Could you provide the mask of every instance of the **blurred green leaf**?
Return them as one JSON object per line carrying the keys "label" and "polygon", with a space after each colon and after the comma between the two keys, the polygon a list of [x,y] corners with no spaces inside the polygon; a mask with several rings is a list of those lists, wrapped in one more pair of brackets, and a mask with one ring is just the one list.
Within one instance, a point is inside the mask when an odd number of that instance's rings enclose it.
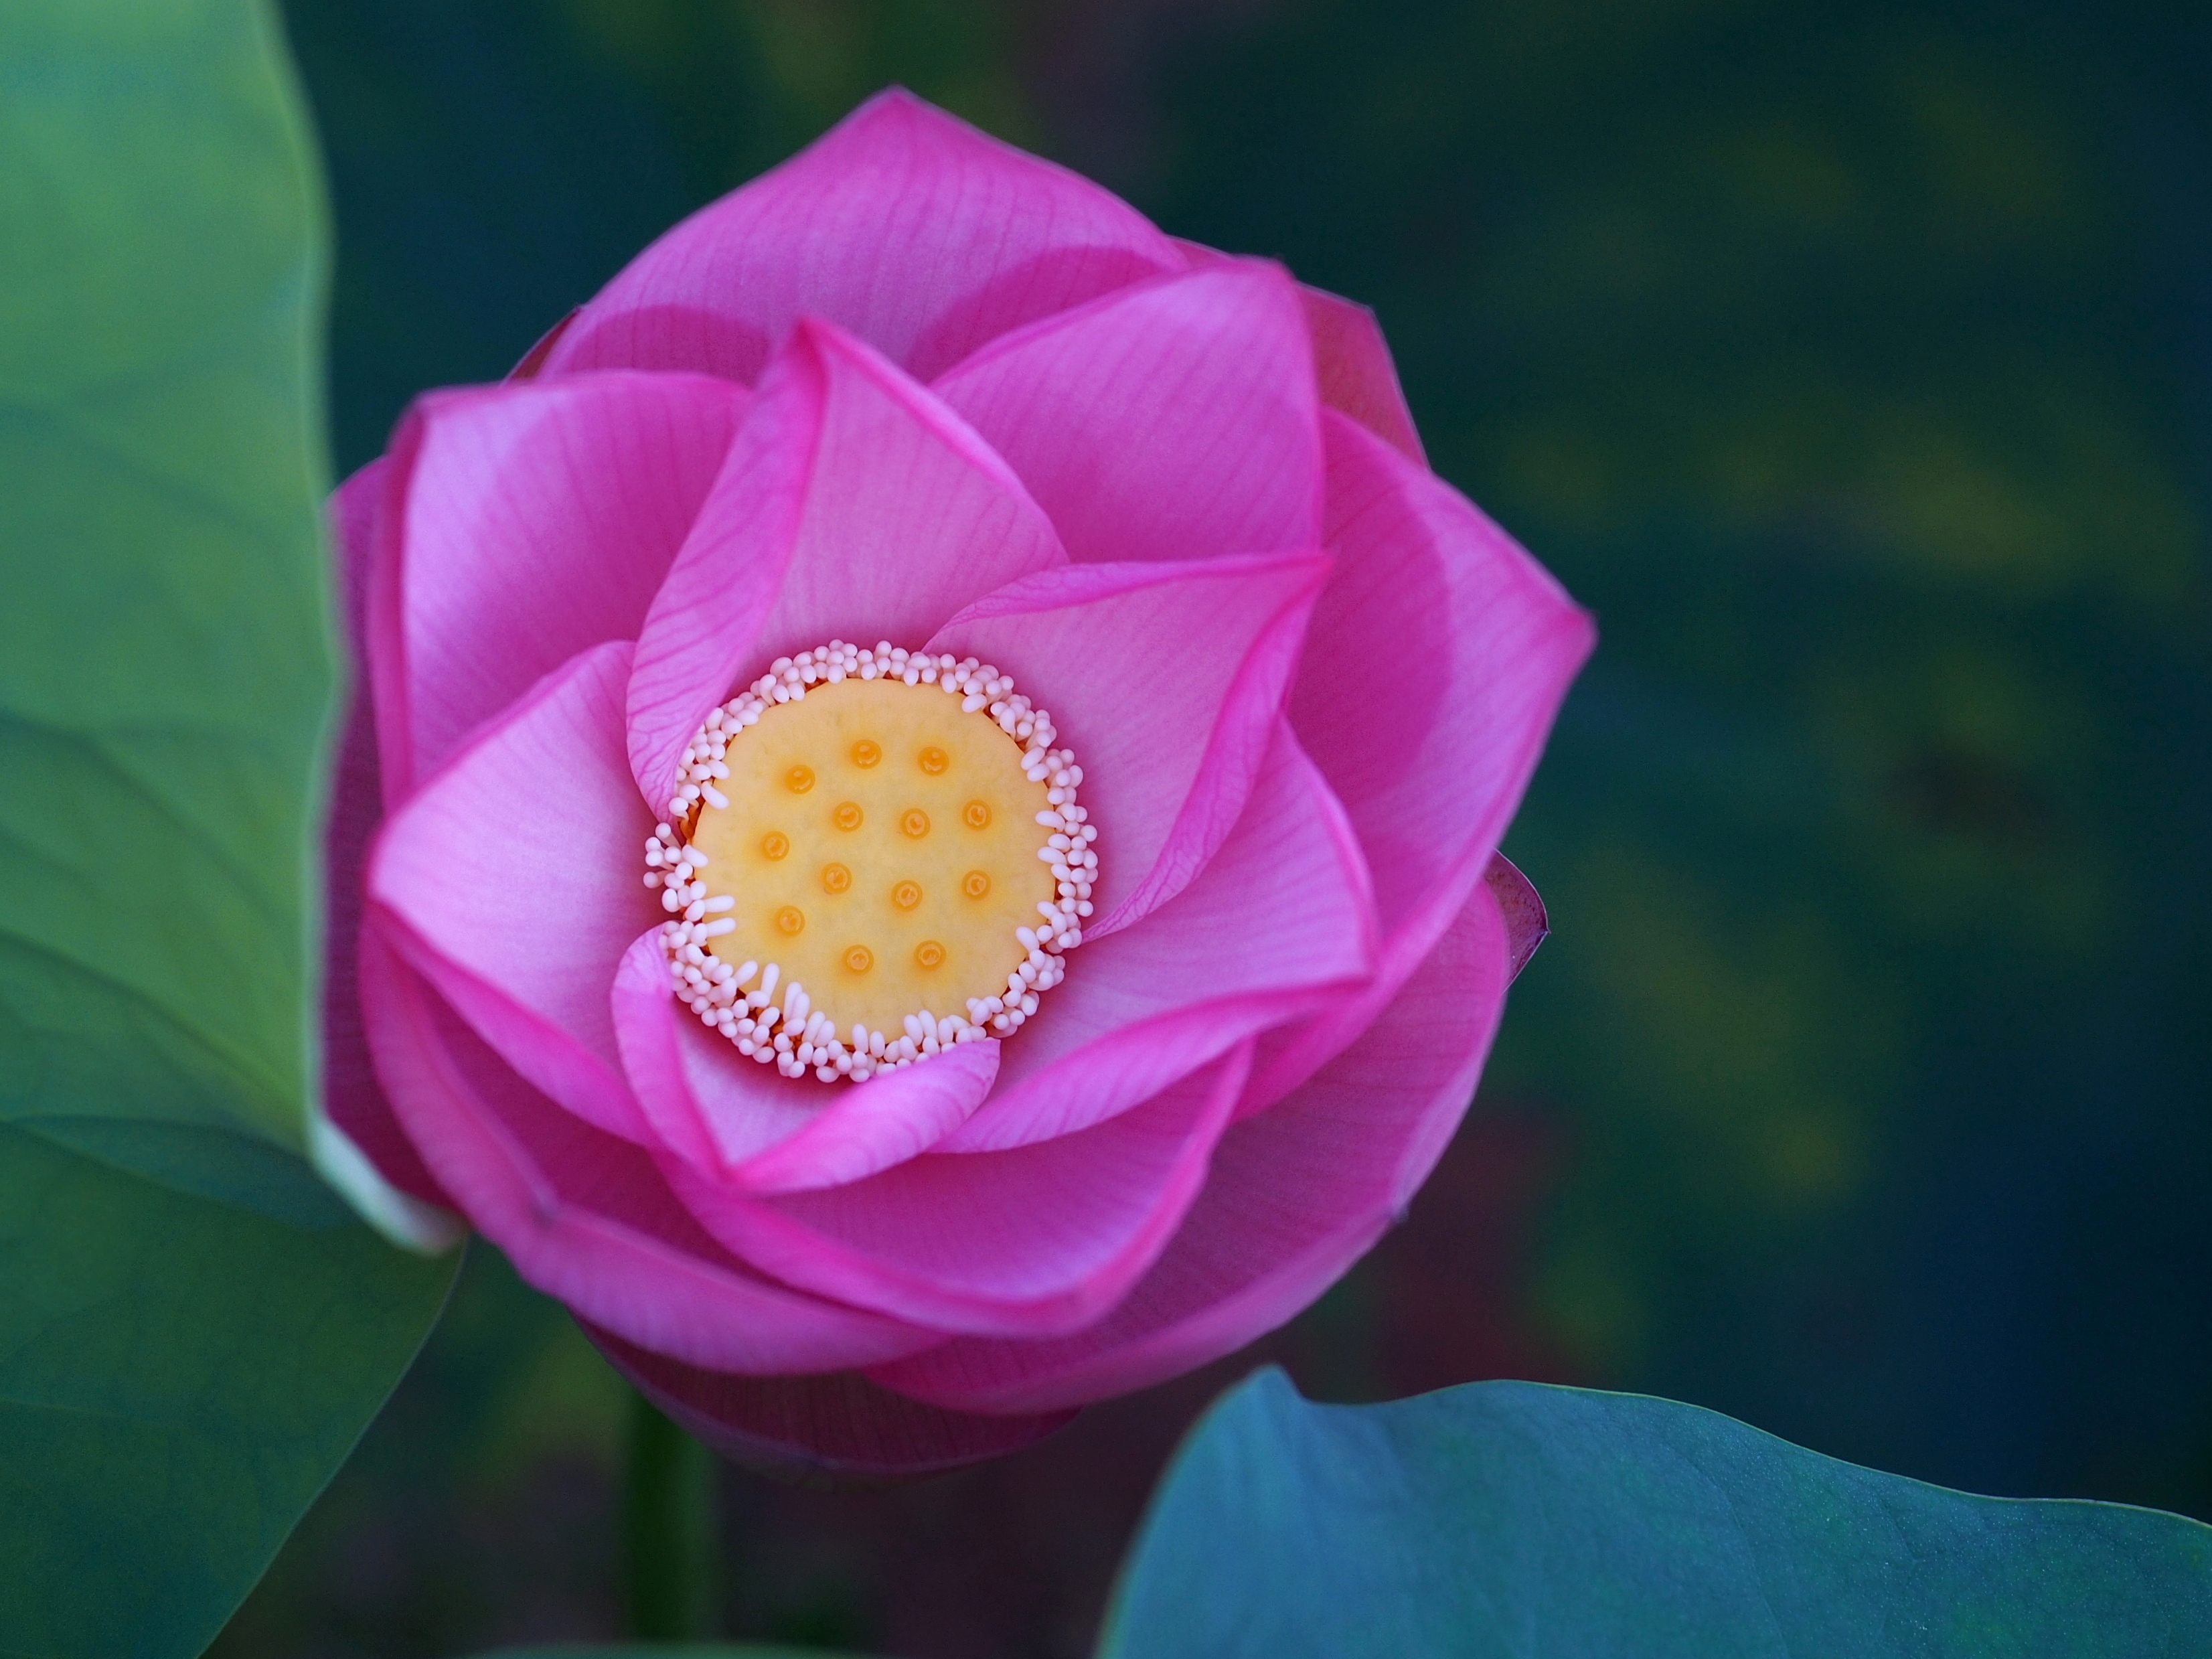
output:
{"label": "blurred green leaf", "polygon": [[316,170],[271,14],[254,0],[16,0],[0,12],[0,1650],[11,1655],[196,1654],[210,1639],[395,1383],[434,1318],[453,1269],[392,1253],[352,1220],[297,1156],[314,1066],[315,848],[335,670],[318,513],[326,473],[320,427],[320,320],[327,238]]}
{"label": "blurred green leaf", "polygon": [[1272,1368],[1231,1391],[1200,1422],[1170,1467],[1123,1571],[1099,1650],[1103,1659],[1437,1654],[1722,1659],[1728,1656],[2198,1655],[2212,1650],[2212,1528],[2160,1512],[2088,1502],[1982,1498],[1870,1471],[1798,1448],[1705,1409],[1664,1401],[1516,1382],[1478,1383],[1374,1407],[1312,1406]]}
{"label": "blurred green leaf", "polygon": [[415,1353],[440,1304],[453,1265],[400,1255],[357,1224],[300,1229],[247,1210],[173,1194],[18,1130],[0,1126],[0,1654],[42,1656],[198,1655],[211,1639],[353,1445]]}

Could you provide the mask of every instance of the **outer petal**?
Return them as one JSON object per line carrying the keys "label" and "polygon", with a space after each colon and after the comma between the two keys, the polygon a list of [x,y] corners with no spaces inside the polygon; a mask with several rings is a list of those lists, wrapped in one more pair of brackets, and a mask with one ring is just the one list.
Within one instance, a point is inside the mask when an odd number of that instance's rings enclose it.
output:
{"label": "outer petal", "polygon": [[[359,1002],[357,959],[368,844],[382,813],[374,724],[367,687],[353,688],[336,758],[330,818],[325,830],[322,1109],[329,1124],[398,1194],[423,1204],[451,1207],[393,1115],[372,1070]],[[347,637],[359,659],[367,571],[384,488],[385,461],[380,459],[356,472],[332,495],[329,514]],[[410,1243],[434,1243],[441,1229],[388,1194],[348,1192]],[[343,1182],[335,1168],[325,1173]]]}
{"label": "outer petal", "polygon": [[614,986],[614,1018],[624,1064],[641,1104],[664,1143],[702,1173],[734,1190],[766,1194],[808,1190],[861,1179],[928,1150],[967,1119],[987,1096],[999,1069],[1000,1042],[979,1042],[864,1082],[826,1091],[811,1079],[787,1079],[755,1063],[678,1012],[656,931],[641,936],[626,955]]}
{"label": "outer petal", "polygon": [[803,322],[763,380],[754,410],[644,624],[629,699],[631,764],[646,800],[662,803],[672,794],[678,757],[710,708],[782,655],[833,638],[918,644],[976,595],[1027,574],[1066,565],[1058,536],[1011,471],[957,416],[866,345],[825,324]]}
{"label": "outer petal", "polygon": [[1516,979],[1549,933],[1547,912],[1540,895],[1524,874],[1501,854],[1492,857],[1483,878],[1499,906],[1508,937],[1510,979]]}
{"label": "outer petal", "polygon": [[1320,526],[1322,476],[1313,354],[1296,287],[1277,266],[1238,260],[1130,288],[1001,338],[939,378],[935,388],[1003,454],[1055,523],[1072,557],[1081,561],[1178,559],[1315,544]]}
{"label": "outer petal", "polygon": [[929,650],[977,656],[1006,670],[1038,705],[1048,710],[1079,758],[1103,838],[1092,936],[1112,933],[1150,913],[1193,880],[1237,822],[1267,751],[1313,604],[1329,568],[1322,556],[1285,552],[1169,565],[1093,565],[1066,568],[1011,585],[966,609],[927,642]]}
{"label": "outer petal", "polygon": [[[1372,309],[1320,289],[1300,283],[1299,294],[1312,345],[1322,404],[1348,416],[1424,466],[1425,457],[1404,397],[1392,357]],[[1176,244],[1195,267],[1227,261],[1232,257],[1204,245],[1177,238]]]}
{"label": "outer petal", "polygon": [[874,98],[800,155],[689,218],[651,246],[588,305],[549,355],[546,374],[609,367],[702,368],[748,383],[796,319],[808,313],[837,322],[926,377],[1000,332],[1182,263],[1177,249],[1136,211],[1089,181],[999,143],[899,90]]}
{"label": "outer petal", "polygon": [[1354,1037],[1419,963],[1482,875],[1533,772],[1559,705],[1595,639],[1590,622],[1542,568],[1468,501],[1345,416],[1324,416],[1330,458],[1329,538],[1339,570],[1318,605],[1290,710],[1293,726],[1349,812],[1373,869],[1384,933],[1383,957],[1366,1005],[1348,1004],[1263,1051],[1246,1110],[1279,1098]]}
{"label": "outer petal", "polygon": [[792,1377],[749,1377],[701,1369],[648,1352],[587,1324],[584,1332],[607,1359],[677,1423],[726,1459],[780,1477],[830,1485],[866,1483],[944,1472],[1014,1451],[1054,1433],[1073,1419],[1074,1412],[1023,1416],[957,1413],[930,1407],[872,1383],[856,1372]]}
{"label": "outer petal", "polygon": [[1358,994],[1373,961],[1374,924],[1368,872],[1342,811],[1285,727],[1279,725],[1267,767],[1237,828],[1201,875],[1176,899],[1127,931],[1085,946],[1064,981],[1009,1049],[997,1093],[940,1151],[994,1152],[1077,1131],[1137,1103],[1259,1031],[1322,1002]]}
{"label": "outer petal", "polygon": [[913,1322],[961,1331],[1032,1336],[1081,1328],[1114,1305],[1164,1249],[1205,1181],[1207,1159],[1242,1088],[1250,1051],[1246,1044],[1143,1105],[1082,1133],[1008,1152],[959,1157],[927,1155],[852,1185],[762,1201],[727,1194],[678,1166],[667,1168],[671,1188],[709,1232],[750,1263],[787,1282]]}
{"label": "outer petal", "polygon": [[749,394],[708,376],[621,374],[433,393],[415,404],[394,437],[379,562],[368,606],[368,641],[387,805],[395,805],[452,754],[462,738],[577,652],[609,639],[632,639],[726,454]]}
{"label": "outer petal", "polygon": [[929,1334],[812,1297],[760,1279],[703,1236],[671,1198],[646,1155],[557,1107],[511,1071],[385,946],[374,923],[364,942],[362,989],[379,1070],[403,1122],[441,1184],[530,1282],[567,1304],[578,1316],[647,1347],[702,1367],[757,1373],[840,1370],[915,1350],[933,1340]]}
{"label": "outer petal", "polygon": [[968,1338],[869,1370],[876,1380],[917,1399],[962,1411],[1039,1412],[1108,1397],[1175,1376],[1235,1350],[1304,1309],[1375,1242],[1431,1169],[1467,1109],[1501,1011],[1510,963],[1506,933],[1494,896],[1482,887],[1382,1018],[1302,1089],[1266,1114],[1233,1127],[1218,1149],[1206,1191],[1157,1267],[1104,1321],[1071,1336],[1035,1343]]}
{"label": "outer petal", "polygon": [[587,650],[548,677],[429,781],[386,824],[371,860],[368,890],[392,944],[523,1077],[601,1128],[635,1140],[652,1138],[622,1074],[608,997],[617,968],[630,943],[659,913],[641,882],[641,849],[653,822],[635,793],[623,758],[620,702],[632,647],[615,641]]}
{"label": "outer petal", "polygon": [[1322,290],[1301,285],[1300,296],[1315,354],[1317,379],[1323,404],[1361,424],[1419,465],[1426,467],[1425,456],[1405,399],[1392,356],[1372,309]]}

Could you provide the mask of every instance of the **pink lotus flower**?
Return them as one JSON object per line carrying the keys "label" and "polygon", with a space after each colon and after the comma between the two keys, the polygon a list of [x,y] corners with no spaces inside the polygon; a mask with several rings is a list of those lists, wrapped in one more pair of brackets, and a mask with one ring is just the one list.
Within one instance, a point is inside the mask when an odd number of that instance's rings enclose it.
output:
{"label": "pink lotus flower", "polygon": [[1495,850],[1592,630],[1546,572],[1427,467],[1372,317],[1282,272],[1170,240],[1115,197],[895,92],[872,101],[797,159],[679,224],[572,318],[506,384],[430,393],[332,503],[363,671],[333,822],[326,1163],[390,1223],[459,1211],[673,1412],[718,1444],[863,1470],[939,1467],[1024,1443],[1091,1401],[1164,1379],[1237,1348],[1302,1310],[1375,1241],[1431,1169],[1468,1103],[1511,976],[1541,932],[1541,907]]}

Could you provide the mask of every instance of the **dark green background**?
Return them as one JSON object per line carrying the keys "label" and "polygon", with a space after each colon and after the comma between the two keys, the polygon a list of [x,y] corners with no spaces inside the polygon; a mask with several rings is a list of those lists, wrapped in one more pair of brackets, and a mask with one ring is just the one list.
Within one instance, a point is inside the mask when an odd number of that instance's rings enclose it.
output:
{"label": "dark green background", "polygon": [[[1517,533],[1598,615],[1603,635],[1508,846],[1547,896],[1558,932],[1519,988],[1471,1124],[1400,1234],[1268,1353],[1324,1398],[1376,1398],[1497,1374],[1643,1389],[1711,1406],[1828,1454],[1984,1492],[2112,1497],[2212,1515],[2212,1094],[2204,1083],[2212,1016],[2212,643],[2206,564],[2212,349],[2212,28],[2181,4],[1909,5],[1607,0],[1382,5],[1293,0],[1006,4],[775,0],[295,0],[287,15],[325,143],[339,232],[331,367],[339,465],[365,460],[416,389],[494,376],[666,223],[783,155],[890,79],[1103,180],[1182,235],[1285,258],[1301,276],[1377,307],[1436,465]],[[224,1654],[415,1654],[614,1631],[617,1391],[562,1320],[481,1250],[426,1361],[225,1640]],[[1055,1444],[992,1468],[890,1494],[794,1493],[730,1477],[730,1633],[842,1640],[918,1656],[1081,1652],[1139,1499],[1180,1424],[1243,1362],[1090,1416]]]}

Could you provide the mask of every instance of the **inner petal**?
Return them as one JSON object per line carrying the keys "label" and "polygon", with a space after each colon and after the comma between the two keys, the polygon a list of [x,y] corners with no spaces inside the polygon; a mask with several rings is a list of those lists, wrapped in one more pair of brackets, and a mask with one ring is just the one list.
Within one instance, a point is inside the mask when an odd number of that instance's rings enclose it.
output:
{"label": "inner petal", "polygon": [[647,849],[648,880],[678,918],[663,929],[678,995],[748,1056],[795,1075],[866,1077],[960,1042],[1011,1034],[1063,975],[1062,954],[1079,941],[1096,873],[1095,833],[1076,797],[1082,775],[1051,725],[995,668],[970,660],[836,643],[787,659],[711,716],[684,755],[684,784]]}

